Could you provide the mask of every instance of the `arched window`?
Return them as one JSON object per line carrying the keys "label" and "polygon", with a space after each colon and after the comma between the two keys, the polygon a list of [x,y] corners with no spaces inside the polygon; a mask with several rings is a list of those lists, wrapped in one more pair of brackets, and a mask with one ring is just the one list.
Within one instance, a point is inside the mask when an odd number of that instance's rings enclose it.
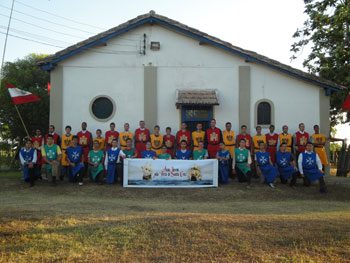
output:
{"label": "arched window", "polygon": [[266,102],[261,102],[258,104],[257,111],[257,124],[260,125],[269,125],[272,123],[271,120],[271,107],[270,103]]}

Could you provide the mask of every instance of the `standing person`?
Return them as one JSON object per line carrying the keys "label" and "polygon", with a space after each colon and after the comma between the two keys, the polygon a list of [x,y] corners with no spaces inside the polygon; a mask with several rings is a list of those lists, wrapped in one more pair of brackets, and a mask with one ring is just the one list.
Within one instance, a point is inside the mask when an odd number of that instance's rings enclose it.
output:
{"label": "standing person", "polygon": [[300,154],[299,153],[298,161],[298,165],[301,177],[303,178],[305,187],[306,186],[310,186],[312,182],[313,182],[317,180],[319,181],[320,191],[322,193],[327,193],[326,185],[324,179],[324,174],[322,170],[322,164],[318,155],[313,150],[313,145],[310,141],[306,145],[306,150]]}
{"label": "standing person", "polygon": [[174,155],[175,145],[175,136],[171,134],[171,129],[172,128],[168,127],[166,129],[166,135],[163,136],[163,143],[167,148],[167,153],[171,155],[172,159]]}
{"label": "standing person", "polygon": [[59,174],[59,164],[61,160],[62,156],[62,153],[60,148],[61,147],[56,144],[54,144],[54,138],[51,134],[47,136],[47,144],[42,147],[42,155],[44,160],[46,164],[46,169],[47,175],[52,177],[52,185],[56,187],[56,180]]}
{"label": "standing person", "polygon": [[292,135],[288,133],[288,129],[289,129],[287,125],[284,125],[282,128],[282,132],[283,133],[279,134],[279,139],[277,148],[277,152],[279,149],[279,145],[283,144],[283,142],[286,146],[286,150],[289,152],[292,152],[292,146],[293,140]]}
{"label": "standing person", "polygon": [[255,158],[257,166],[259,167],[261,172],[265,178],[266,183],[272,188],[276,188],[275,187],[273,183],[275,179],[277,176],[277,171],[276,167],[272,165],[271,159],[269,154],[266,150],[266,145],[263,141],[260,144],[260,150],[255,153]]}
{"label": "standing person", "polygon": [[314,132],[315,132],[311,137],[311,142],[313,143],[314,147],[314,151],[316,152],[320,159],[323,166],[324,167],[326,167],[328,164],[327,156],[325,148],[326,138],[324,134],[320,134],[319,131],[319,127],[318,125],[314,125]]}
{"label": "standing person", "polygon": [[158,158],[161,159],[169,160],[171,159],[171,155],[167,152],[167,147],[164,145],[163,144],[161,148],[161,152],[162,153],[158,154]]}
{"label": "standing person", "polygon": [[117,147],[118,143],[117,139],[113,139],[112,144],[112,148],[111,148],[106,151],[105,164],[105,168],[107,172],[107,184],[112,184],[118,182],[118,177],[120,177],[120,181],[122,182],[122,175],[123,177],[121,166],[121,159],[125,159],[125,157],[126,157],[124,153],[121,149]]}
{"label": "standing person", "polygon": [[60,136],[56,133],[55,132],[55,127],[54,125],[50,125],[49,127],[49,131],[45,136],[44,140],[44,144],[47,144],[47,137],[50,133],[52,135],[54,140],[54,144],[59,145],[61,145],[61,140]]}
{"label": "standing person", "polygon": [[[240,142],[243,138],[244,139],[246,143],[244,147],[250,151],[251,151],[252,139],[250,134],[248,133],[247,132],[247,127],[246,125],[242,125],[240,134],[237,135],[236,141],[238,145],[237,146],[241,145],[240,144]],[[252,152],[251,154],[253,154]]]}
{"label": "standing person", "polygon": [[296,156],[296,159],[298,159],[299,154],[305,151],[306,149],[306,145],[309,140],[309,134],[305,131],[305,127],[304,123],[300,123],[299,126],[299,131],[294,134],[293,138],[294,148]]}
{"label": "standing person", "polygon": [[187,149],[190,149],[191,141],[191,133],[188,129],[187,131],[187,124],[184,122],[182,122],[181,126],[181,130],[179,130],[176,134],[176,141],[177,149],[181,149],[181,143],[184,139],[186,141]]}
{"label": "standing person", "polygon": [[222,133],[220,129],[216,127],[216,120],[214,119],[213,118],[210,122],[210,126],[207,130],[206,133],[207,149],[209,156],[209,158],[214,159],[216,158],[216,155],[217,153],[220,149],[219,143],[222,142]]}
{"label": "standing person", "polygon": [[275,159],[277,150],[278,140],[278,134],[273,131],[275,131],[275,127],[274,125],[270,125],[269,128],[269,133],[266,134],[267,147],[267,151],[269,152],[272,163],[275,164]]}
{"label": "standing person", "polygon": [[204,149],[204,142],[202,141],[201,140],[198,144],[198,149],[193,152],[193,159],[196,160],[201,160],[208,159],[208,153],[206,149]]}
{"label": "standing person", "polygon": [[142,158],[147,159],[153,159],[153,160],[157,158],[157,156],[156,152],[152,150],[152,146],[150,141],[146,142],[146,147],[145,152],[144,150],[141,154]]}
{"label": "standing person", "polygon": [[32,142],[31,140],[27,140],[25,144],[25,147],[20,150],[19,155],[20,161],[23,166],[23,180],[27,182],[30,182],[30,187],[34,186],[35,182],[35,164],[37,160],[37,152],[35,148],[32,148]]}
{"label": "standing person", "polygon": [[96,132],[96,137],[94,138],[93,139],[94,142],[95,140],[99,142],[99,150],[100,150],[104,151],[105,147],[105,139],[106,138],[102,137],[102,131],[101,129],[97,129]]}
{"label": "standing person", "polygon": [[205,140],[205,133],[202,129],[202,123],[197,123],[196,127],[196,131],[193,131],[192,134],[192,139],[193,151],[194,151],[198,150],[198,146],[199,142],[204,142]]}
{"label": "standing person", "polygon": [[225,126],[226,128],[223,132],[223,141],[225,145],[225,149],[229,151],[230,155],[230,159],[231,159],[230,163],[232,166],[232,158],[235,147],[235,135],[234,131],[231,130],[232,126],[231,122],[227,122]]}
{"label": "standing person", "polygon": [[83,186],[84,165],[84,157],[83,150],[82,146],[78,146],[79,138],[76,134],[72,138],[72,146],[68,147],[66,150],[67,156],[66,154],[66,159],[69,164],[71,168],[71,173],[73,178],[72,182],[78,182],[79,186]]}
{"label": "standing person", "polygon": [[62,153],[61,166],[62,164],[62,172],[60,178],[61,182],[63,180],[64,176],[66,176],[68,180],[68,182],[71,182],[72,180],[71,169],[67,160],[66,155],[67,157],[66,150],[67,148],[71,146],[72,146],[72,140],[73,136],[71,133],[71,126],[67,125],[65,128],[65,133],[62,137],[61,149]]}
{"label": "standing person", "polygon": [[291,187],[295,186],[297,179],[298,174],[298,170],[296,166],[296,164],[293,157],[291,153],[287,151],[286,143],[282,143],[279,150],[276,154],[276,166],[280,175],[280,179],[282,184],[286,184],[291,177],[292,179],[290,185]]}
{"label": "standing person", "polygon": [[102,149],[101,151],[100,143],[99,141],[94,139],[93,144],[93,150],[89,151],[88,162],[90,166],[90,171],[92,180],[101,184],[103,183],[103,175],[104,171],[103,167],[104,161],[104,153]]}
{"label": "standing person", "polygon": [[127,146],[127,142],[126,144],[127,139],[131,139],[132,142],[133,138],[133,133],[129,131],[130,126],[129,123],[125,123],[124,126],[124,131],[120,133],[120,146],[121,150],[125,150]]}
{"label": "standing person", "polygon": [[83,121],[81,125],[82,129],[81,131],[77,133],[79,140],[78,144],[82,147],[83,151],[84,159],[84,170],[83,175],[84,177],[88,177],[88,156],[90,151],[92,147],[92,134],[86,129],[87,127],[87,123]]}
{"label": "standing person", "polygon": [[225,145],[222,141],[219,145],[220,147],[220,152],[219,150],[216,156],[219,162],[219,171],[222,185],[223,184],[228,184],[228,168],[229,164],[230,154],[228,150],[225,150]]}
{"label": "standing person", "polygon": [[232,166],[232,173],[237,175],[239,183],[244,182],[248,182],[248,186],[246,187],[250,188],[252,175],[251,172],[251,168],[252,160],[250,152],[246,147],[246,141],[243,137],[239,142],[239,146],[235,148],[233,157]]}
{"label": "standing person", "polygon": [[37,152],[37,158],[35,166],[35,177],[38,178],[42,179],[41,172],[42,165],[43,163],[41,151],[42,145],[43,147],[44,139],[42,135],[41,136],[41,131],[40,129],[36,129],[35,134],[31,139],[33,143],[33,148],[35,148]]}
{"label": "standing person", "polygon": [[142,152],[146,150],[146,144],[149,140],[150,142],[150,131],[146,128],[145,127],[145,123],[142,119],[139,123],[140,128],[136,129],[135,134],[135,147],[138,153],[138,158],[143,158],[142,156]]}
{"label": "standing person", "polygon": [[254,147],[254,151],[256,152],[260,150],[260,143],[265,143],[266,145],[266,139],[265,134],[264,136],[261,132],[262,130],[261,126],[256,126],[256,133],[257,131],[256,135],[252,136],[253,145]]}
{"label": "standing person", "polygon": [[191,158],[191,152],[188,148],[187,150],[187,144],[186,140],[182,140],[180,146],[181,144],[181,148],[176,151],[176,159],[185,160],[190,160]]}
{"label": "standing person", "polygon": [[161,152],[161,148],[163,143],[163,135],[162,135],[159,133],[160,129],[161,128],[157,125],[156,124],[154,128],[154,132],[151,136],[150,134],[150,139],[152,146],[152,150],[156,152],[156,153],[158,156]]}
{"label": "standing person", "polygon": [[115,131],[115,124],[116,123],[112,122],[110,124],[110,130],[105,133],[105,144],[106,150],[110,149],[112,146],[112,142],[115,138],[118,142],[119,135],[119,132],[117,131]]}
{"label": "standing person", "polygon": [[132,139],[128,138],[126,141],[126,149],[123,150],[123,151],[126,156],[126,158],[137,158],[138,154],[136,149],[132,147]]}

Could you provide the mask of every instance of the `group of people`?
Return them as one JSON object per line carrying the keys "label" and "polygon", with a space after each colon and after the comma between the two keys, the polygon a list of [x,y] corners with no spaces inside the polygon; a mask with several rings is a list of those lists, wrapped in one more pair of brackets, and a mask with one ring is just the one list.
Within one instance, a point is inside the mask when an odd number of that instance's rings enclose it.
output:
{"label": "group of people", "polygon": [[324,167],[328,165],[325,149],[326,137],[320,133],[318,124],[314,126],[314,134],[310,135],[306,132],[304,123],[299,123],[299,131],[292,135],[288,133],[288,126],[284,125],[280,134],[275,133],[275,126],[270,124],[269,133],[264,135],[260,126],[256,126],[256,135],[247,134],[247,125],[242,125],[240,133],[236,136],[232,128],[232,124],[227,122],[223,131],[216,126],[216,119],[211,119],[209,128],[204,132],[201,122],[196,125],[196,130],[192,132],[188,130],[185,122],[181,124],[181,129],[174,136],[170,127],[165,128],[166,134],[160,134],[160,127],[156,125],[152,134],[145,126],[144,120],[139,122],[139,127],[133,134],[128,123],[124,123],[124,131],[119,133],[115,128],[115,123],[110,123],[110,129],[102,137],[102,131],[98,128],[95,136],[87,130],[87,125],[84,121],[81,126],[82,130],[75,135],[71,134],[71,126],[65,126],[65,134],[59,136],[55,131],[54,125],[49,125],[49,131],[45,136],[41,136],[41,130],[37,129],[34,136],[26,141],[25,146],[20,152],[20,160],[24,168],[24,179],[33,186],[36,178],[41,178],[41,167],[44,163],[46,167],[46,175],[52,178],[52,184],[56,185],[57,178],[63,180],[65,176],[70,181],[83,185],[83,178],[88,177],[101,184],[106,174],[106,183],[114,183],[122,180],[123,159],[130,158],[198,160],[218,158],[220,179],[221,184],[227,184],[229,175],[237,176],[239,182],[247,182],[249,187],[253,176],[262,176],[267,184],[271,187],[275,187],[273,183],[279,174],[282,183],[286,184],[290,179],[290,186],[294,187],[299,177],[303,178],[304,186],[309,186],[313,181],[318,180],[320,185],[320,192],[325,193],[326,188],[323,176]]}

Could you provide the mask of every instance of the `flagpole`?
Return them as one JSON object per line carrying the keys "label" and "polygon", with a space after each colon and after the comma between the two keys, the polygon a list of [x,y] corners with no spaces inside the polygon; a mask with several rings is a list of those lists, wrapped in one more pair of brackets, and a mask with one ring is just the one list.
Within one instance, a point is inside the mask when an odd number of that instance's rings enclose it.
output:
{"label": "flagpole", "polygon": [[28,137],[29,139],[30,137],[30,136],[24,122],[18,109],[16,104],[14,105],[18,114],[23,125],[25,130]]}
{"label": "flagpole", "polygon": [[4,47],[3,52],[1,65],[0,72],[0,89],[1,91],[2,80],[1,82],[2,78],[3,66],[4,66],[5,54],[7,45],[7,41],[10,27],[12,16],[14,5],[15,0],[13,0],[12,3],[9,19],[8,25],[7,27],[7,31],[6,33]]}

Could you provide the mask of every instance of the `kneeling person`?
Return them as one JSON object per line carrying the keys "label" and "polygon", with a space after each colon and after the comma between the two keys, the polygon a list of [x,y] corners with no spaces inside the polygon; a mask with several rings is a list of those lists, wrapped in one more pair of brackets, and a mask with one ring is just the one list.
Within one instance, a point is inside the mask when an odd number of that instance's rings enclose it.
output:
{"label": "kneeling person", "polygon": [[257,166],[259,167],[261,172],[265,178],[266,183],[272,188],[276,188],[273,184],[274,181],[277,176],[277,169],[272,164],[271,158],[270,157],[269,152],[266,151],[266,144],[262,141],[259,145],[260,149],[254,154],[256,154],[256,158],[255,158]]}
{"label": "kneeling person", "polygon": [[66,156],[66,160],[71,168],[71,174],[73,177],[73,181],[77,181],[81,187],[82,184],[83,186],[83,178],[85,166],[84,168],[84,162],[83,147],[78,145],[79,137],[76,135],[72,137],[72,146],[68,147],[66,150],[67,155]]}
{"label": "kneeling person", "polygon": [[168,150],[166,146],[167,145],[162,145],[161,149],[161,153],[158,156],[159,159],[163,159],[167,160],[171,159],[171,155],[166,151]]}
{"label": "kneeling person", "polygon": [[88,157],[88,162],[90,166],[90,172],[92,180],[101,184],[103,183],[103,176],[104,170],[103,172],[104,155],[103,151],[101,149],[101,145],[99,141],[100,140],[94,140],[93,143],[93,150],[90,151]]}
{"label": "kneeling person", "polygon": [[246,140],[242,138],[239,142],[239,147],[235,148],[233,153],[232,164],[232,172],[233,174],[237,174],[238,180],[240,182],[248,182],[248,187],[250,187],[252,174],[251,176],[251,165],[252,161],[250,152],[246,147]]}
{"label": "kneeling person", "polygon": [[193,152],[193,159],[196,160],[201,160],[208,159],[208,152],[205,148],[204,150],[204,143],[205,142],[201,141],[199,142],[198,143],[198,149]]}
{"label": "kneeling person", "polygon": [[146,150],[141,153],[142,157],[142,158],[147,159],[153,159],[153,160],[157,158],[157,156],[156,152],[151,149],[152,145],[151,146],[151,142],[147,141],[149,142],[146,142]]}
{"label": "kneeling person", "polygon": [[320,191],[321,193],[325,193],[327,192],[325,183],[324,178],[324,174],[322,170],[322,164],[318,155],[313,150],[313,145],[310,141],[306,145],[306,151],[299,154],[298,161],[298,165],[301,177],[304,179],[304,185],[306,186],[310,186],[312,182],[316,181],[317,179],[319,182],[320,187]]}
{"label": "kneeling person", "polygon": [[180,149],[176,151],[176,158],[182,160],[190,160],[191,158],[191,152],[188,148],[187,150],[187,144],[186,140],[182,140],[180,146],[181,144],[181,148]]}
{"label": "kneeling person", "polygon": [[47,144],[42,147],[41,154],[42,152],[42,156],[46,163],[46,169],[47,175],[52,177],[52,185],[56,186],[56,178],[58,177],[59,171],[59,165],[62,155],[61,149],[58,145],[54,144],[54,136],[50,134],[47,137]]}
{"label": "kneeling person", "polygon": [[291,187],[295,185],[297,180],[297,174],[298,170],[295,163],[294,159],[292,155],[288,150],[287,152],[287,147],[286,143],[282,143],[278,152],[276,152],[276,165],[278,169],[280,175],[280,179],[282,184],[286,184],[291,177],[292,179],[290,185]]}

